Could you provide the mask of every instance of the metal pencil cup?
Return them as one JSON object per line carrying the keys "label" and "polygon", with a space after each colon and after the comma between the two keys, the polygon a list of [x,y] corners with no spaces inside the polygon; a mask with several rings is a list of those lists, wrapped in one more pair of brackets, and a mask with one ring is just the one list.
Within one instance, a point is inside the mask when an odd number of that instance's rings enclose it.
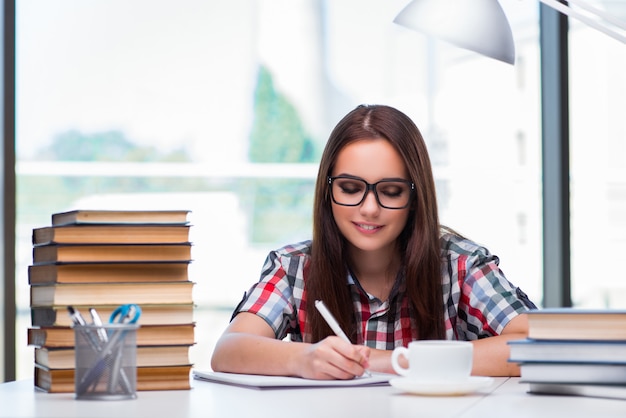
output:
{"label": "metal pencil cup", "polygon": [[96,325],[74,325],[75,341],[75,399],[114,400],[132,399],[136,398],[137,375],[136,358],[137,347],[136,342],[136,332],[140,325],[132,323],[113,323],[100,326]]}

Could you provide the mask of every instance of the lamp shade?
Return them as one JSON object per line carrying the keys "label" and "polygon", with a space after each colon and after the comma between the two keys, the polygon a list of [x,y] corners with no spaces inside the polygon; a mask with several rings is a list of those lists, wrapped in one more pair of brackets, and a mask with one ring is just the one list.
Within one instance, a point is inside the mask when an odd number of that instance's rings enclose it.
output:
{"label": "lamp shade", "polygon": [[515,62],[515,48],[511,29],[508,21],[500,5],[497,0],[413,0],[395,17],[394,22],[400,25],[443,40],[455,45],[510,64]]}

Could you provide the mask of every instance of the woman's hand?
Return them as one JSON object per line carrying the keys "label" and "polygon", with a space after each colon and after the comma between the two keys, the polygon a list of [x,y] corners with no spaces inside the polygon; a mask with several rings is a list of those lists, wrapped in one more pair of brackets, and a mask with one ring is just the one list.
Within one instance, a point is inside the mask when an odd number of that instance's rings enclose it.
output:
{"label": "woman's hand", "polygon": [[306,344],[302,354],[302,358],[300,364],[301,366],[298,374],[303,377],[314,379],[351,379],[355,377],[363,375],[367,368],[369,368],[369,362],[370,348],[363,346],[353,345],[336,336],[330,336],[319,342],[314,344]]}
{"label": "woman's hand", "polygon": [[253,314],[244,312],[237,315],[225,331],[217,343],[213,353],[211,364],[214,371],[255,374],[291,376],[297,376],[315,379],[349,379],[362,375],[369,364],[370,348],[363,346],[353,345],[335,336],[331,336],[315,344],[290,342],[276,339],[272,328],[261,318]]}

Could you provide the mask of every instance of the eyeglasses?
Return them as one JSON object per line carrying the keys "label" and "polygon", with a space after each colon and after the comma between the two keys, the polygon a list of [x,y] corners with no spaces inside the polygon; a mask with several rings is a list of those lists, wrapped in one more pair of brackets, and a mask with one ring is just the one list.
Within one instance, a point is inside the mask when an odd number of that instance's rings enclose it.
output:
{"label": "eyeglasses", "polygon": [[351,176],[340,176],[332,177],[328,176],[328,184],[330,185],[331,197],[334,203],[344,206],[358,206],[364,201],[369,191],[373,192],[379,205],[384,208],[389,209],[404,209],[409,205],[411,196],[415,188],[415,184],[407,180],[397,179],[384,180],[371,184],[360,178]]}

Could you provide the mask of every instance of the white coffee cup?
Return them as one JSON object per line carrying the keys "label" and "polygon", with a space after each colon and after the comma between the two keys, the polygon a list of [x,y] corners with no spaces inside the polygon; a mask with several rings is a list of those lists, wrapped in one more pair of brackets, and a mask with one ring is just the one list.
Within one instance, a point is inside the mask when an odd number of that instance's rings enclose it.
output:
{"label": "white coffee cup", "polygon": [[[394,349],[391,359],[393,369],[400,375],[411,379],[427,381],[460,381],[470,377],[472,367],[473,345],[467,341],[441,340],[421,340],[408,343],[408,347],[398,347]],[[408,360],[408,368],[402,367],[398,361],[401,356]]]}

